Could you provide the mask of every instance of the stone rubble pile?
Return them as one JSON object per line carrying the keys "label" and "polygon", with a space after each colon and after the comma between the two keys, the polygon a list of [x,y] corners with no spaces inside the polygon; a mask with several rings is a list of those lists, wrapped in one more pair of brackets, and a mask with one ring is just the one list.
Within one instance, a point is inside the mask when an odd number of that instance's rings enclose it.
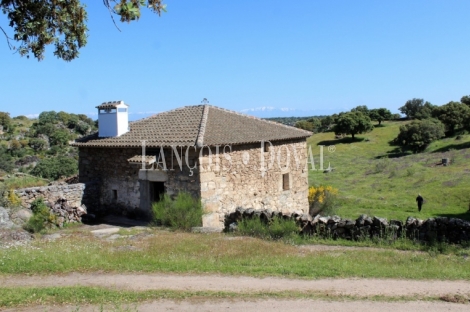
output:
{"label": "stone rubble pile", "polygon": [[62,227],[66,223],[72,223],[81,222],[83,216],[87,214],[86,208],[84,205],[80,206],[73,206],[68,203],[67,199],[63,198],[58,198],[54,204],[50,208],[50,212],[56,216],[56,222],[55,222],[57,226]]}
{"label": "stone rubble pile", "polygon": [[236,229],[238,222],[246,218],[258,218],[266,224],[275,218],[289,219],[294,220],[299,227],[299,234],[304,235],[316,235],[321,237],[338,238],[353,240],[359,240],[367,238],[384,238],[393,240],[402,237],[406,237],[410,239],[424,241],[445,241],[451,243],[459,243],[465,241],[470,241],[470,222],[462,219],[443,217],[430,218],[426,220],[420,220],[409,216],[406,221],[394,220],[389,221],[385,218],[375,217],[371,217],[364,214],[355,220],[347,219],[343,219],[338,216],[325,216],[317,215],[313,217],[308,214],[299,212],[285,213],[268,209],[262,210],[238,208],[235,211],[225,216],[225,231],[232,231]]}

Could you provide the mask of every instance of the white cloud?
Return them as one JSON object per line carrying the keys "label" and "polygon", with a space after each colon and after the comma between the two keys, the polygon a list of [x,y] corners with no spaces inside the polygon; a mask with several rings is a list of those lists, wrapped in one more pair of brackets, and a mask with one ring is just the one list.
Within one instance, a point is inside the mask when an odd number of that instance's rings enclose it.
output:
{"label": "white cloud", "polygon": [[40,113],[37,113],[33,114],[29,114],[25,115],[27,118],[32,119],[38,118],[39,114]]}

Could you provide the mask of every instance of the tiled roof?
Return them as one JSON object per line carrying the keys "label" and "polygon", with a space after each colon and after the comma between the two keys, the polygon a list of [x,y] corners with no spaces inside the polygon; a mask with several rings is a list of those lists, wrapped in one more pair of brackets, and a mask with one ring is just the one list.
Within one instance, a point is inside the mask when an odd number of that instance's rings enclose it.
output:
{"label": "tiled roof", "polygon": [[144,163],[148,165],[156,162],[156,156],[147,156],[149,155],[144,156],[140,155],[136,155],[128,159],[128,162],[132,164],[140,164]]}
{"label": "tiled roof", "polygon": [[310,137],[311,132],[235,112],[209,105],[185,106],[184,107],[157,114],[130,124],[130,131],[118,137],[106,138],[99,138],[96,134],[75,141],[71,146],[104,147],[141,147],[144,140],[147,147],[170,146],[174,145],[181,146],[196,146],[200,147],[204,145],[212,146],[216,145],[252,143],[263,141],[272,141]]}

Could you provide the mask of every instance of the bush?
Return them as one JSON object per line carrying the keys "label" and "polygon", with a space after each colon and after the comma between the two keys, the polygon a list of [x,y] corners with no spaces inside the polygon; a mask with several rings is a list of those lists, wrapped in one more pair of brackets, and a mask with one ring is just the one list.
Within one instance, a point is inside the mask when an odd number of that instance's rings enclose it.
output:
{"label": "bush", "polygon": [[294,220],[289,219],[275,218],[268,223],[264,222],[258,218],[254,218],[250,219],[243,219],[238,225],[238,232],[243,235],[251,236],[266,239],[278,240],[281,239],[291,239],[299,233],[299,229]]}
{"label": "bush", "polygon": [[31,172],[33,175],[48,179],[52,179],[56,180],[62,177],[72,176],[78,172],[78,163],[75,159],[63,156],[61,156],[54,158],[50,158],[42,160]]}
{"label": "bush", "polygon": [[21,200],[20,199],[16,194],[12,188],[11,188],[8,193],[8,198],[7,196],[8,202],[8,206],[11,207],[17,207],[21,204]]}
{"label": "bush", "polygon": [[50,209],[46,205],[42,197],[41,197],[31,202],[31,208],[33,215],[28,221],[24,227],[28,231],[34,233],[38,233],[42,231],[47,228],[53,227],[55,223],[55,216],[50,213]]}
{"label": "bush", "polygon": [[186,231],[190,231],[192,227],[201,226],[202,222],[203,209],[199,198],[195,198],[186,192],[180,192],[177,196],[175,200],[172,200],[169,195],[165,194],[160,202],[153,203],[152,208],[155,220],[157,224],[168,226],[174,229],[178,229]]}
{"label": "bush", "polygon": [[318,214],[327,215],[332,215],[336,213],[336,202],[338,190],[330,186],[323,186],[315,187],[313,186],[309,188],[308,200],[309,202],[309,214],[313,216]]}

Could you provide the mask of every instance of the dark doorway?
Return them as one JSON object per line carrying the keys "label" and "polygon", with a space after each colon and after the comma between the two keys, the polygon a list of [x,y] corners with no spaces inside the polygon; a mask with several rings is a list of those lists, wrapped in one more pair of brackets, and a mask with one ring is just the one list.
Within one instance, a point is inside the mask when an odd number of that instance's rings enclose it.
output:
{"label": "dark doorway", "polygon": [[150,182],[150,196],[151,202],[157,202],[163,199],[163,195],[165,191],[164,182]]}

